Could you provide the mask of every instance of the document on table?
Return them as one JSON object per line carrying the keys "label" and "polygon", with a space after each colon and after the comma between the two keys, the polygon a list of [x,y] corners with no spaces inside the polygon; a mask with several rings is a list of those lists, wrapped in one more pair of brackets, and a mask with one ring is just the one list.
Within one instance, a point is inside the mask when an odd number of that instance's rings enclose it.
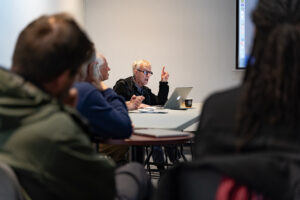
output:
{"label": "document on table", "polygon": [[138,109],[139,112],[142,113],[163,113],[161,114],[165,113],[169,113],[168,112],[166,109],[154,107],[146,107],[142,109]]}

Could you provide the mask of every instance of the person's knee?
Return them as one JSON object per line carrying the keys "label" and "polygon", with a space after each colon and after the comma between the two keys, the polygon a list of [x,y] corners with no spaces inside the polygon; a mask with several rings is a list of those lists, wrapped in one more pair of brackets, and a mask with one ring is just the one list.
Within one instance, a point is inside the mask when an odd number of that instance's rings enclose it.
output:
{"label": "person's knee", "polygon": [[126,171],[130,170],[128,171],[132,171],[139,170],[137,171],[141,170],[144,170],[143,164],[142,166],[140,163],[135,162],[131,162],[127,164],[118,168],[117,171],[117,172],[120,171],[120,172],[126,170]]}
{"label": "person's knee", "polygon": [[131,173],[132,175],[136,175],[138,177],[144,177],[146,176],[146,172],[143,165],[139,163],[135,162],[131,162],[131,163],[126,164],[123,166],[119,167],[116,171],[116,173],[120,173],[124,172],[127,173]]}
{"label": "person's knee", "polygon": [[[129,198],[130,199],[146,199],[151,196],[153,188],[152,187],[151,181],[148,175],[147,175],[143,165],[139,164],[141,163],[132,162],[125,165],[116,169],[116,178],[118,194],[121,196],[125,196]],[[123,184],[126,183],[125,185]]]}

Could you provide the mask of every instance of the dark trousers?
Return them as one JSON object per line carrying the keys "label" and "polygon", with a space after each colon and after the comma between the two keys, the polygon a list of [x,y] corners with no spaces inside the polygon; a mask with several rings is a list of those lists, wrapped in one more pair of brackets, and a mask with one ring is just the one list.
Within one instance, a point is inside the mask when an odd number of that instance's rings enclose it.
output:
{"label": "dark trousers", "polygon": [[[165,145],[164,148],[171,162],[173,163],[177,162],[180,157],[180,154],[177,148],[177,145]],[[162,147],[160,146],[153,146],[153,152],[152,157],[154,162],[156,163],[163,164],[165,161],[164,153]]]}

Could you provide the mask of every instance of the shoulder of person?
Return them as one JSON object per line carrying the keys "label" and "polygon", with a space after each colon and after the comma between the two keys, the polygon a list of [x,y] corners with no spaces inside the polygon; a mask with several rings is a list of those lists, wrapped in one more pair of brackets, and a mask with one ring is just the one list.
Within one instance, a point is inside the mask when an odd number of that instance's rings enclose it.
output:
{"label": "shoulder of person", "polygon": [[65,113],[69,116],[72,121],[72,123],[76,126],[81,129],[82,132],[88,136],[91,136],[92,134],[92,129],[90,128],[88,120],[84,117],[75,109],[69,106],[64,106],[64,109]]}
{"label": "shoulder of person", "polygon": [[125,85],[131,87],[134,83],[132,77],[132,76],[124,79],[120,79],[116,82],[115,86],[118,85]]}
{"label": "shoulder of person", "polygon": [[116,82],[115,86],[119,85],[122,84],[120,85],[125,85],[126,84],[126,80],[124,79],[120,79]]}
{"label": "shoulder of person", "polygon": [[43,106],[36,109],[36,112],[30,115],[23,120],[24,121],[22,126],[17,129],[19,130],[15,133],[19,133],[23,136],[18,138],[22,138],[25,134],[28,139],[32,138],[41,139],[41,143],[47,144],[56,141],[72,141],[76,138],[77,141],[82,140],[82,143],[89,144],[90,141],[89,136],[91,135],[91,131],[90,131],[86,121],[80,116],[76,110],[70,107],[62,105],[55,103],[49,103]]}
{"label": "shoulder of person", "polygon": [[222,107],[226,107],[226,106],[234,104],[234,105],[238,104],[239,96],[240,98],[241,87],[235,87],[231,88],[215,92],[210,95],[206,98],[204,102],[203,109],[209,109],[211,108],[215,110],[215,108]]}
{"label": "shoulder of person", "polygon": [[99,89],[94,85],[90,83],[86,82],[78,82],[73,85],[73,87],[77,89],[78,93],[78,97],[79,99],[84,98],[93,93],[100,93]]}
{"label": "shoulder of person", "polygon": [[98,88],[92,84],[88,82],[77,82],[72,86],[75,88],[79,90],[79,91],[84,90],[82,91],[89,90],[93,90]]}
{"label": "shoulder of person", "polygon": [[[76,109],[72,107],[59,103],[57,104],[52,104],[46,105],[44,109],[40,109],[40,111],[39,115],[41,116],[39,121],[35,122],[38,123],[45,124],[45,126],[49,126],[50,130],[52,126],[53,127],[58,130],[60,130],[56,132],[64,132],[64,133],[66,137],[71,136],[75,134],[81,133],[82,135],[91,136],[92,134],[90,127],[89,129],[88,121],[83,117],[82,117]],[[49,128],[44,129],[46,130]]]}

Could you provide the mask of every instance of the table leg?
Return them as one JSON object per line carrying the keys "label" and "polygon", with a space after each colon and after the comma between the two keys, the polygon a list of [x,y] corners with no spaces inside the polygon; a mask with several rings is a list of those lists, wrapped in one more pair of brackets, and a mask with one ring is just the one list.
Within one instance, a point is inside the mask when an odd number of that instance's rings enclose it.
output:
{"label": "table leg", "polygon": [[132,161],[134,161],[138,162],[142,164],[144,164],[144,160],[145,154],[144,146],[132,146],[131,149],[131,157]]}
{"label": "table leg", "polygon": [[185,163],[186,161],[187,163],[187,158],[185,156],[183,152],[183,144],[181,144],[180,147],[180,153]]}

